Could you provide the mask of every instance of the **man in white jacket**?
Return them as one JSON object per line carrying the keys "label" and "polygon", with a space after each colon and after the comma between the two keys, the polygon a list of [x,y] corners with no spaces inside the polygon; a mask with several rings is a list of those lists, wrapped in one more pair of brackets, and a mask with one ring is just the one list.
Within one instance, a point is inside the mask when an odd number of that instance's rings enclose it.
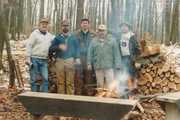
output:
{"label": "man in white jacket", "polygon": [[31,86],[31,90],[35,92],[39,90],[38,89],[37,80],[41,79],[42,81],[42,83],[40,87],[40,91],[43,92],[48,92],[48,56],[49,48],[53,39],[53,35],[48,32],[48,26],[49,22],[47,18],[42,18],[39,23],[39,28],[33,31],[30,36],[27,42],[27,62],[30,66],[30,72]]}

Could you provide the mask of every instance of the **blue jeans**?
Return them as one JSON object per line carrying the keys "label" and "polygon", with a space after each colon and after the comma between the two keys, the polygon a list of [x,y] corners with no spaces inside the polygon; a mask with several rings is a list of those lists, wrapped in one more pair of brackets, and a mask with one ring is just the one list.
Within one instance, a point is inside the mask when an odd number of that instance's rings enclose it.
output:
{"label": "blue jeans", "polygon": [[130,77],[135,78],[137,77],[137,73],[136,69],[133,64],[133,61],[130,56],[122,56],[121,63],[122,61],[123,70],[127,72]]}
{"label": "blue jeans", "polygon": [[35,58],[32,57],[31,59],[32,65],[30,69],[31,86],[31,90],[34,92],[37,92],[38,90],[38,85],[36,80],[37,76],[37,75],[41,75],[43,81],[41,85],[40,86],[40,92],[48,92],[48,83],[49,85],[48,78],[48,61],[47,59],[43,59]]}

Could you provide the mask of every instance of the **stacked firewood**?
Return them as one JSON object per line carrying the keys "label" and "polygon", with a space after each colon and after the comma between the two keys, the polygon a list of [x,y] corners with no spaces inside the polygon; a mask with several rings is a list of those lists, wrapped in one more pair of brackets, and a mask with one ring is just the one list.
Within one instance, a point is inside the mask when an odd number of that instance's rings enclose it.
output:
{"label": "stacked firewood", "polygon": [[15,49],[14,47],[15,51],[13,53],[13,57],[15,61],[18,61],[19,65],[22,75],[23,78],[26,83],[30,78],[29,79],[29,75],[28,72],[29,74],[29,69],[27,65],[25,64],[26,60],[26,54],[25,41],[23,40],[21,41],[19,41],[15,42]]}
{"label": "stacked firewood", "polygon": [[180,90],[180,77],[176,74],[174,66],[168,62],[167,62],[165,58],[161,57],[160,57],[158,61],[153,62],[153,61],[149,64],[145,64],[139,71],[139,76],[138,89],[140,94],[144,94],[146,95],[158,93],[163,93],[172,92]]}
{"label": "stacked firewood", "polygon": [[[27,65],[25,64],[26,60],[25,53],[26,55],[25,51],[26,47],[25,49],[25,41],[23,40],[19,41],[12,41],[10,42],[11,46],[11,49],[12,57],[14,61],[15,65],[15,69],[20,71],[18,71],[17,75],[16,73],[16,80],[19,79],[20,79],[24,82],[23,83],[28,90],[29,88],[29,80],[30,78],[29,73],[29,69]],[[9,70],[9,66],[7,58],[7,54],[5,51],[3,54],[3,68],[4,66],[3,72],[3,76],[2,76],[4,81],[8,82]],[[16,81],[16,86],[20,86],[18,84],[18,81]],[[18,78],[17,76],[18,74]]]}

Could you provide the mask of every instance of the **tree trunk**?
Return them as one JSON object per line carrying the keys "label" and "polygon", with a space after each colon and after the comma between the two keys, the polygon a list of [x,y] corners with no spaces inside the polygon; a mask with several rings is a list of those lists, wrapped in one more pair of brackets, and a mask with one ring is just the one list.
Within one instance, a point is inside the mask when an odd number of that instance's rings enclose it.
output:
{"label": "tree trunk", "polygon": [[44,14],[44,10],[45,0],[41,0],[40,5],[40,13],[39,20],[44,17],[45,17]]}
{"label": "tree trunk", "polygon": [[18,37],[18,41],[20,38],[20,32],[22,32],[23,26],[23,12],[24,4],[24,0],[19,0],[18,7],[18,15],[17,20],[18,18],[17,23],[17,29]]}
{"label": "tree trunk", "polygon": [[[33,19],[34,21],[33,16],[35,16],[35,14],[32,15],[32,7],[31,3],[32,5],[31,0],[27,0],[26,7],[27,5],[26,14],[27,12],[26,18],[26,22],[25,20],[24,25],[25,27],[26,25],[25,30],[26,35],[29,35],[31,33],[32,29]],[[32,23],[31,25],[31,21],[32,19]],[[39,0],[37,0],[37,1],[38,1]],[[34,11],[35,11],[35,10],[34,9]]]}
{"label": "tree trunk", "polygon": [[79,25],[81,20],[84,16],[83,12],[84,14],[84,6],[83,8],[84,4],[84,0],[78,0],[77,6],[77,10],[76,23],[76,29],[79,29],[81,27]]}
{"label": "tree trunk", "polygon": [[3,57],[4,43],[5,38],[4,40],[5,36],[4,26],[3,23],[4,25],[4,20],[2,19],[5,19],[5,15],[4,14],[6,10],[4,6],[6,5],[4,4],[7,4],[5,0],[4,1],[2,0],[0,2],[0,22],[1,20],[0,25],[0,70],[4,69],[2,61]]}
{"label": "tree trunk", "polygon": [[177,42],[178,40],[178,28],[179,24],[178,26],[179,16],[179,5],[180,1],[178,0],[174,0],[173,3],[173,8],[172,19],[171,23],[172,21],[172,25],[170,33],[170,40],[173,44]]}
{"label": "tree trunk", "polygon": [[4,28],[2,21],[3,17],[1,13],[0,16],[0,22],[1,20],[0,25],[0,70],[2,70],[4,68],[3,65],[2,61],[3,57],[4,43],[5,38],[4,40],[5,37],[5,35],[4,31],[5,33],[3,26]]}
{"label": "tree trunk", "polygon": [[118,28],[119,23],[120,25],[119,21],[119,17],[118,19],[119,13],[118,4],[118,0],[111,0],[111,9],[112,11],[110,17],[109,23],[110,31],[115,32],[117,32]]}
{"label": "tree trunk", "polygon": [[57,0],[54,0],[54,3],[55,7],[53,13],[53,31],[56,32],[56,21],[57,23],[56,18],[58,9],[57,6]]}
{"label": "tree trunk", "polygon": [[165,16],[165,20],[166,26],[165,31],[166,29],[165,36],[165,43],[166,45],[170,45],[170,36],[171,22],[171,8],[172,0],[166,0]]}
{"label": "tree trunk", "polygon": [[[1,25],[0,29],[1,27],[0,34],[1,38],[3,39],[6,46],[7,55],[8,59],[9,67],[9,86],[12,87],[14,86],[15,80],[15,74],[14,67],[15,69],[14,64],[12,57],[10,45],[8,35],[8,28],[7,30],[8,23],[9,23],[11,22],[7,21],[8,17],[7,19],[9,13],[7,14],[5,14],[7,10],[8,9],[10,9],[6,6],[8,8],[4,8],[3,12],[0,14],[0,20],[1,22],[0,25],[1,23],[0,27]],[[10,3],[9,6],[11,6]]]}

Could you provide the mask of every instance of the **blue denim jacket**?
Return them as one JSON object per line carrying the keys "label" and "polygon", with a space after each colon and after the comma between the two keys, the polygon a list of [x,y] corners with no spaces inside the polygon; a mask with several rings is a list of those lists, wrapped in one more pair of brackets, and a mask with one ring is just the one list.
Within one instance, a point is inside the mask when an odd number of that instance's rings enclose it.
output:
{"label": "blue denim jacket", "polygon": [[[49,49],[50,54],[53,53],[54,53],[56,58],[60,58],[65,59],[71,58],[73,57],[74,59],[79,58],[80,54],[80,52],[78,42],[75,38],[75,37],[71,35],[67,36],[65,36],[61,34],[60,34],[56,36],[54,40],[53,40],[51,45]],[[66,51],[61,51],[63,50],[59,49],[59,45],[61,44],[66,44],[68,48]]]}

